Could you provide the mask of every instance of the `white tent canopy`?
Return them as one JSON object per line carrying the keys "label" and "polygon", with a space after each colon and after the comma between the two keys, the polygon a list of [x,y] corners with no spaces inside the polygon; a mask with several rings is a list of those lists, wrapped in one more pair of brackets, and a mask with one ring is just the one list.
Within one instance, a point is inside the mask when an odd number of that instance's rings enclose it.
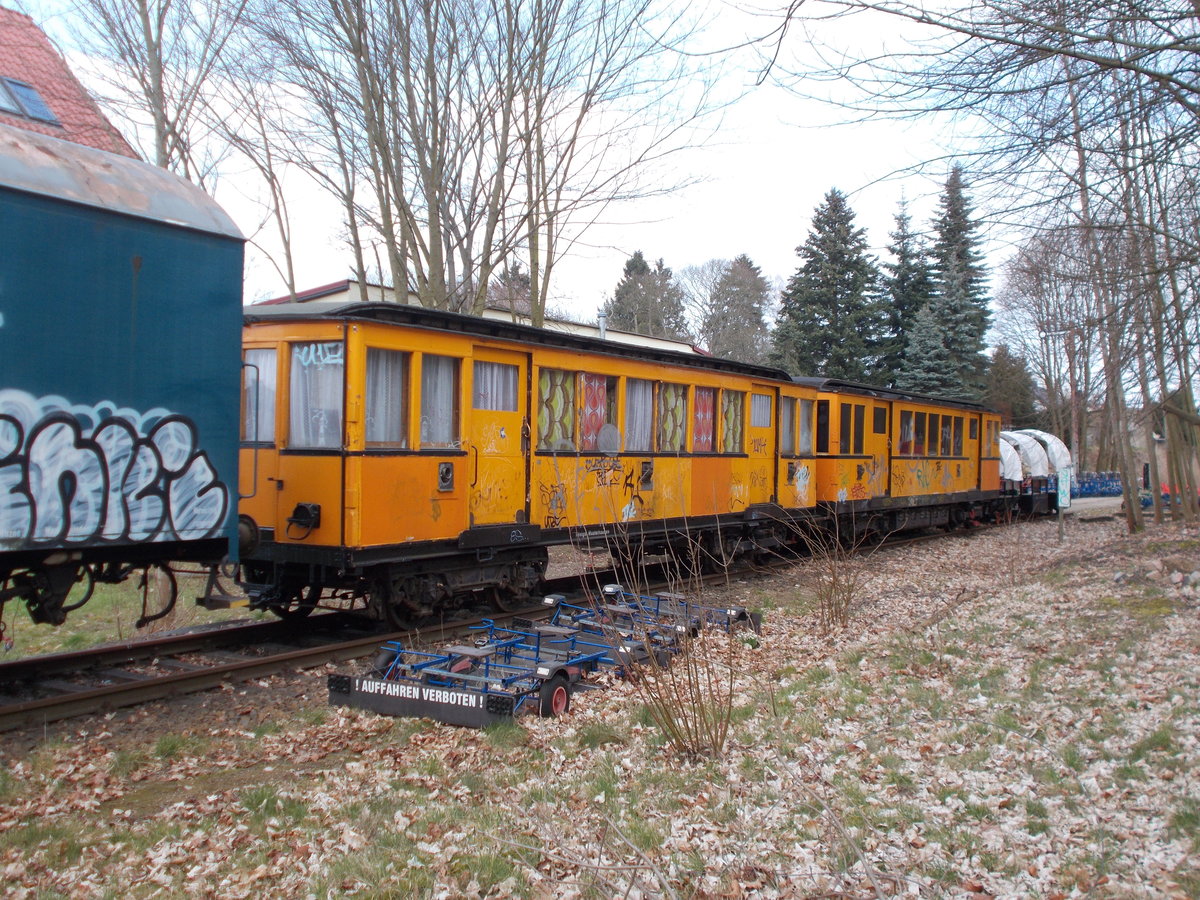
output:
{"label": "white tent canopy", "polygon": [[1060,473],[1072,467],[1073,463],[1069,449],[1059,438],[1049,433],[1034,429],[1023,429],[1016,433],[1031,436],[1043,446],[1047,454],[1053,472]]}
{"label": "white tent canopy", "polygon": [[1016,449],[1020,457],[1023,469],[1031,478],[1047,478],[1050,473],[1050,462],[1046,452],[1041,443],[1028,434],[1020,432],[1000,431],[1001,441],[1006,441]]}
{"label": "white tent canopy", "polygon": [[1008,481],[1022,481],[1022,469],[1021,460],[1017,450],[1006,441],[1000,441],[1000,470],[1001,478]]}

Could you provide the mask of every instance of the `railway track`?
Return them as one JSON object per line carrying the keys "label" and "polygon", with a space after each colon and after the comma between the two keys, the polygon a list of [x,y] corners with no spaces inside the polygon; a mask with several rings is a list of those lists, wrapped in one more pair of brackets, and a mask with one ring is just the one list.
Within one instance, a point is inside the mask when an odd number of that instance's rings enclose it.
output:
{"label": "railway track", "polygon": [[[272,621],[244,624],[226,624],[160,637],[0,663],[0,731],[40,725],[67,718],[100,713],[272,675],[370,656],[384,641],[395,640],[425,647],[460,637],[485,617],[460,620],[410,631],[390,632],[369,626],[362,617],[332,612],[297,621]],[[620,578],[614,571],[597,571],[548,583],[548,592],[577,596]],[[687,579],[688,585],[725,583],[734,577],[768,575],[779,568],[794,564],[796,559],[781,558],[747,567]],[[649,565],[637,572],[647,591],[677,588],[660,566]],[[920,534],[891,538],[879,546],[888,550],[947,536],[943,534]],[[514,615],[535,619],[547,613],[545,606],[487,616],[501,621]],[[967,536],[972,532],[960,531],[952,534]]]}
{"label": "railway track", "polygon": [[[404,633],[364,627],[362,618],[336,613],[315,615],[301,623],[276,621],[211,628],[149,640],[125,642],[82,651],[41,656],[0,664],[0,731],[40,725],[70,717],[110,712],[115,709],[268,676],[372,655],[385,640],[425,644],[453,639],[482,621],[482,617],[459,620]],[[500,620],[517,615],[530,618],[545,614],[544,606],[490,616]]]}

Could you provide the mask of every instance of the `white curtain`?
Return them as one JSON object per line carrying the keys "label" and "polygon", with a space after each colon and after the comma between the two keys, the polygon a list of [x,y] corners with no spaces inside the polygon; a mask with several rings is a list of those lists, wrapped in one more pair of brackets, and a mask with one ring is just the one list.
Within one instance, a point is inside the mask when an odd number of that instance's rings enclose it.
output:
{"label": "white curtain", "polygon": [[801,400],[800,407],[800,442],[798,454],[804,456],[813,454],[813,400]]}
{"label": "white curtain", "polygon": [[422,359],[421,402],[421,448],[449,448],[457,446],[457,387],[458,359],[440,356],[426,355]]}
{"label": "white curtain", "polygon": [[649,452],[652,448],[653,420],[653,382],[636,379],[627,379],[626,410],[625,448],[626,452]]}
{"label": "white curtain", "polygon": [[757,428],[771,427],[771,395],[752,394],[751,401],[751,426]]}
{"label": "white curtain", "polygon": [[339,342],[317,342],[292,344],[290,375],[289,446],[299,448],[334,448],[341,447],[344,368],[343,345]]}
{"label": "white curtain", "polygon": [[366,400],[366,441],[368,445],[396,447],[402,448],[407,446],[405,414],[405,379],[407,364],[407,353],[375,348],[367,348]]}
{"label": "white curtain", "polygon": [[273,443],[275,439],[274,433],[277,383],[276,350],[272,348],[247,349],[244,358],[246,364],[243,370],[243,416],[242,439],[248,442]]}
{"label": "white curtain", "polygon": [[516,412],[518,408],[518,367],[514,365],[482,361],[474,361],[473,409]]}
{"label": "white curtain", "polygon": [[794,455],[796,451],[796,431],[795,427],[796,409],[796,399],[784,397],[780,402],[780,452],[789,455]]}

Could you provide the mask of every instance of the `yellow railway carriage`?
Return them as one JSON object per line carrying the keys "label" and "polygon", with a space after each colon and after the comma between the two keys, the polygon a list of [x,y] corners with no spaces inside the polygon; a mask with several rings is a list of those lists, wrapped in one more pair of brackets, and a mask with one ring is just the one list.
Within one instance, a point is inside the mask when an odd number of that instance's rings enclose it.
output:
{"label": "yellow railway carriage", "polygon": [[254,603],[285,615],[305,615],[327,596],[352,601],[398,626],[483,598],[508,609],[538,593],[550,546],[568,543],[602,546],[621,558],[667,553],[691,569],[727,563],[741,553],[775,550],[810,527],[886,530],[955,524],[991,514],[1002,501],[998,473],[999,417],[981,407],[826,379],[792,378],[779,370],[392,304],[303,303],[252,308],[245,316],[239,533],[243,579]]}
{"label": "yellow railway carriage", "polygon": [[619,554],[704,552],[720,559],[747,546],[765,547],[781,539],[780,516],[801,516],[814,508],[810,427],[796,418],[815,403],[816,391],[790,382],[784,372],[704,356],[661,351],[392,304],[304,304],[281,304],[247,312],[245,332],[241,519],[245,578],[261,603],[283,614],[307,614],[325,590],[350,594],[398,624],[485,593],[503,606],[529,596],[543,576],[547,546],[575,541],[602,544]]}
{"label": "yellow railway carriage", "polygon": [[930,398],[831,379],[797,379],[817,390],[815,435],[816,502],[834,511],[855,517],[855,528],[891,531],[938,525],[957,525],[989,513],[988,505],[999,493],[998,454],[999,416],[975,403]]}

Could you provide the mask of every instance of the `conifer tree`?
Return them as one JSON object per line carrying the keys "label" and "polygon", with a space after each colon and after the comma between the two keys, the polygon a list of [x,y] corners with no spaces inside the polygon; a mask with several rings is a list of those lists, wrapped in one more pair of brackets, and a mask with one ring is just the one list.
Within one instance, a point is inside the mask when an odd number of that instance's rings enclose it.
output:
{"label": "conifer tree", "polygon": [[[938,308],[944,330],[943,343],[952,355],[963,386],[960,395],[977,398],[981,395],[986,361],[982,354],[989,321],[986,275],[976,233],[977,223],[971,219],[972,209],[966,195],[966,187],[961,166],[955,165],[948,177],[940,203],[940,211],[934,223],[936,238],[932,252],[935,292],[941,301]],[[906,360],[906,370],[911,370],[915,361]]]}
{"label": "conifer tree", "polygon": [[686,321],[683,290],[675,282],[672,272],[660,258],[652,270],[639,249],[626,263],[622,277],[618,283],[613,296],[604,306],[608,327],[649,336],[687,341],[691,339]]}
{"label": "conifer tree", "polygon": [[921,308],[914,318],[908,337],[904,363],[896,378],[895,387],[902,390],[939,397],[949,398],[962,396],[962,386],[956,364],[952,354],[944,344],[940,320],[940,300],[935,298]]}
{"label": "conifer tree", "polygon": [[705,303],[699,335],[707,349],[714,355],[750,363],[762,363],[766,361],[770,348],[770,337],[764,317],[771,295],[771,286],[758,268],[747,255],[742,254],[726,265]]}
{"label": "conifer tree", "polygon": [[933,274],[927,251],[919,235],[913,232],[906,202],[902,201],[899,212],[894,216],[895,230],[890,233],[891,243],[888,248],[892,261],[883,263],[883,288],[888,307],[888,334],[880,363],[881,371],[889,384],[893,384],[903,365],[904,349],[915,318],[920,309],[928,303],[933,294]]}
{"label": "conifer tree", "polygon": [[987,406],[1000,412],[1006,425],[1015,428],[1035,427],[1039,424],[1035,404],[1035,386],[1033,377],[1024,358],[1011,352],[1007,345],[1001,344],[996,349],[988,366],[983,401]]}
{"label": "conifer tree", "polygon": [[807,240],[796,250],[803,263],[787,284],[774,335],[772,361],[795,375],[824,376],[865,382],[877,378],[879,353],[886,326],[886,313],[878,295],[879,272],[869,252],[864,229],[854,226],[854,215],[841,192],[833,188],[815,211]]}

